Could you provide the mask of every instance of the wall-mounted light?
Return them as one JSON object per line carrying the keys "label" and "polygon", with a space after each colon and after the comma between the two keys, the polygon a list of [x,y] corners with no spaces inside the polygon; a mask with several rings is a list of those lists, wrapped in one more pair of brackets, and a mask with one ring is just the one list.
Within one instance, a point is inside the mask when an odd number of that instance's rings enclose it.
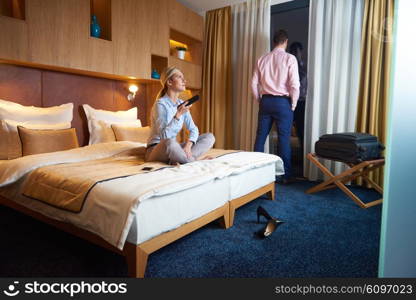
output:
{"label": "wall-mounted light", "polygon": [[132,102],[135,97],[138,90],[138,86],[134,84],[130,84],[128,90],[129,88],[130,93],[128,94],[127,99]]}

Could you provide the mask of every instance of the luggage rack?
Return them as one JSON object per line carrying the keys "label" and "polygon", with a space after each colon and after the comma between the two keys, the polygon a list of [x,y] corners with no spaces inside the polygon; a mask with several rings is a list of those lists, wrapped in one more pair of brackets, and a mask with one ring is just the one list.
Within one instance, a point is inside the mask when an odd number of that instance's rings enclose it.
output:
{"label": "luggage rack", "polygon": [[[349,189],[347,187],[344,183],[355,179],[361,177],[375,189],[380,193],[383,194],[383,189],[376,183],[368,177],[369,172],[375,169],[382,167],[386,160],[383,158],[371,160],[367,160],[356,164],[318,156],[314,153],[307,154],[307,158],[327,175],[331,178],[307,190],[306,193],[310,194],[324,190],[338,187],[358,205],[362,208],[368,208],[382,203],[382,198],[371,202],[365,203]],[[326,159],[341,162],[349,166],[350,168],[336,176],[328,170],[324,165],[319,162],[318,158]]]}

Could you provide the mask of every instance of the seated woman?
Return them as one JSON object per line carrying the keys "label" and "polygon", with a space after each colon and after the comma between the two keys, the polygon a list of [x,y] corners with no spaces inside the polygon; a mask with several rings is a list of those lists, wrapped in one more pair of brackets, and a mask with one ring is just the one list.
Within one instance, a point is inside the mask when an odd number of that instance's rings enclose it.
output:
{"label": "seated woman", "polygon": [[[215,141],[213,134],[207,133],[199,135],[199,131],[193,120],[189,110],[192,105],[186,106],[184,105],[178,106],[185,101],[178,98],[179,94],[185,90],[185,81],[184,76],[180,70],[174,67],[168,67],[161,75],[161,82],[163,87],[159,93],[153,106],[151,114],[151,134],[148,143],[145,159],[147,161],[158,161],[173,164],[179,163],[182,164],[194,161],[199,157],[211,149]],[[176,137],[182,128],[184,123],[187,129],[190,131],[189,140],[181,144],[177,142]]]}

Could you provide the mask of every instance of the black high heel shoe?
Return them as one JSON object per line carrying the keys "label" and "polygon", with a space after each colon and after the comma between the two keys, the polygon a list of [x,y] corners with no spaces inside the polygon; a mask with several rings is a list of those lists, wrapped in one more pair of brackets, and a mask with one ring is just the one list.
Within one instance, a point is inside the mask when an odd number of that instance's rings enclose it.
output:
{"label": "black high heel shoe", "polygon": [[264,216],[268,221],[265,228],[264,229],[259,231],[258,235],[262,237],[266,237],[272,234],[276,229],[276,228],[284,222],[273,217],[269,215],[265,209],[263,207],[259,206],[257,209],[257,222],[258,224],[260,220],[260,216]]}

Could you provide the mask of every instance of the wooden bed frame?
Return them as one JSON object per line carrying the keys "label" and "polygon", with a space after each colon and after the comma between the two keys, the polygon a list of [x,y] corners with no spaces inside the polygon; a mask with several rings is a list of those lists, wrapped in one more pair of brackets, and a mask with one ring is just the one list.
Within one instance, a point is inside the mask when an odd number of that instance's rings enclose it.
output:
{"label": "wooden bed frame", "polygon": [[203,216],[172,230],[157,236],[138,245],[126,242],[122,251],[107,242],[97,235],[85,230],[79,228],[71,224],[55,220],[45,216],[40,213],[31,210],[13,201],[0,196],[0,204],[8,207],[69,233],[95,244],[117,253],[126,257],[129,277],[144,278],[148,256],[159,249],[198,229],[215,220],[219,219],[220,225],[226,229],[233,225],[235,210],[239,207],[253,200],[266,193],[267,193],[270,199],[274,201],[275,191],[275,184],[273,182],[241,197],[231,200],[224,205],[208,213]]}

